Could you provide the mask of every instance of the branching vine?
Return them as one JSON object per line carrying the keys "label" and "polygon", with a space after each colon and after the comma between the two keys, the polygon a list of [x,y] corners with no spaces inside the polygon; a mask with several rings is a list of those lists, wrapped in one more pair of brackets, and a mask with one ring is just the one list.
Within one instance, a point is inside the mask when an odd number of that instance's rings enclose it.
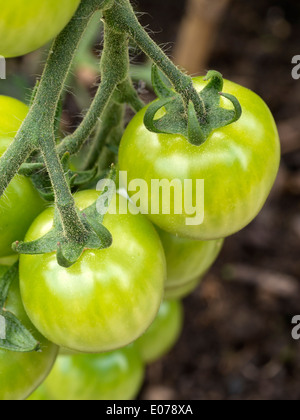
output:
{"label": "branching vine", "polygon": [[[128,47],[129,39],[135,42],[156,65],[153,69],[153,82],[155,90],[160,100],[146,112],[145,123],[149,130],[157,132],[174,132],[169,127],[175,127],[175,132],[184,135],[193,145],[199,145],[204,142],[211,131],[217,127],[228,124],[240,117],[240,109],[237,101],[227,94],[226,98],[233,103],[234,110],[226,113],[222,108],[218,112],[219,94],[223,85],[222,77],[216,72],[211,72],[208,76],[209,83],[204,93],[199,94],[193,86],[192,79],[180,71],[152,40],[138,21],[129,0],[83,0],[72,20],[56,39],[51,47],[43,75],[34,92],[31,108],[16,137],[0,161],[0,197],[4,192],[14,176],[19,172],[24,175],[33,176],[34,184],[43,194],[43,187],[48,190],[52,185],[53,193],[43,195],[47,199],[55,198],[55,222],[52,232],[34,243],[15,243],[12,248],[19,253],[42,253],[56,251],[59,265],[68,267],[76,262],[85,248],[102,248],[110,246],[112,239],[109,233],[102,226],[98,216],[93,208],[83,214],[76,208],[72,193],[71,187],[88,181],[107,164],[107,156],[103,151],[109,141],[111,147],[116,146],[122,134],[125,104],[129,105],[137,113],[144,105],[134,88],[129,72],[129,58]],[[94,99],[82,122],[73,134],[66,137],[57,145],[55,137],[56,120],[61,105],[60,100],[79,44],[87,26],[94,13],[101,10],[104,23],[104,45],[100,63],[101,82]],[[96,132],[83,168],[83,173],[73,173],[68,168],[68,158],[77,153],[94,132]],[[156,113],[163,106],[167,113],[161,120],[155,120]],[[165,85],[159,74],[158,68],[162,71],[170,82],[170,86]]]}

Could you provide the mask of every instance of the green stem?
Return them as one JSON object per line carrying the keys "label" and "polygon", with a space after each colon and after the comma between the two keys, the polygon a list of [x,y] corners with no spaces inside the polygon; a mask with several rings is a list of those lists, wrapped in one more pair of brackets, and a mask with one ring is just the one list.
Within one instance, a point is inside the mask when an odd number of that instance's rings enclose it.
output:
{"label": "green stem", "polygon": [[88,156],[83,169],[89,169],[94,167],[97,162],[102,151],[107,143],[108,138],[110,134],[116,127],[121,127],[123,130],[124,124],[123,125],[124,115],[124,105],[111,100],[104,113],[103,112],[103,117],[96,135],[95,139],[90,148]]}
{"label": "green stem", "polygon": [[136,17],[129,0],[117,0],[111,8],[104,12],[104,17],[106,24],[123,33],[128,34],[147,56],[156,63],[159,68],[163,71],[172,83],[175,89],[183,98],[187,108],[191,99],[194,104],[197,114],[202,115],[206,112],[203,104],[196,90],[194,89],[191,77],[182,73],[150,37],[141,25]]}
{"label": "green stem", "polygon": [[133,85],[132,81],[130,77],[129,76],[126,80],[117,87],[117,93],[119,97],[119,102],[122,103],[126,103],[131,107],[133,111],[138,112],[142,109],[144,108],[145,104],[140,98]]}
{"label": "green stem", "polygon": [[124,130],[124,126],[120,125],[113,128],[106,139],[106,143],[107,147],[102,149],[102,153],[98,156],[98,173],[102,173],[108,170],[112,163],[116,163],[117,159],[117,152]]}
{"label": "green stem", "polygon": [[67,150],[71,154],[77,153],[92,133],[111,98],[117,86],[127,79],[129,70],[128,41],[127,35],[117,33],[112,29],[105,25],[104,32],[104,47],[100,64],[101,70],[101,82],[96,95],[88,112],[80,125],[73,134],[65,138],[58,148],[59,155],[62,156]]}
{"label": "green stem", "polygon": [[86,66],[86,65],[90,67],[99,73],[99,68],[98,61],[97,57],[93,55],[92,51],[97,35],[100,31],[102,24],[100,20],[102,16],[101,12],[99,11],[94,14],[94,15],[88,25],[86,30],[85,35],[79,45],[78,51],[73,64],[74,68],[80,67],[81,65]]}
{"label": "green stem", "polygon": [[48,60],[46,64],[42,78],[33,103],[33,112],[36,107],[43,109],[46,119],[54,121],[58,103],[65,85],[66,79],[68,75],[79,44],[90,20],[97,9],[99,4],[99,0],[87,0],[81,2],[76,14],[64,30],[58,36],[50,49]]}
{"label": "green stem", "polygon": [[74,17],[67,26],[56,39],[51,47],[46,65],[41,80],[34,93],[31,108],[14,141],[7,150],[0,162],[0,177],[1,181],[0,194],[2,194],[27,157],[36,149],[40,150],[44,159],[54,191],[57,210],[61,218],[64,234],[69,243],[84,244],[87,237],[87,232],[81,221],[78,213],[56,149],[54,130],[56,115],[60,98],[77,49],[88,23],[95,12],[102,7],[111,6],[113,0],[84,0],[80,5]]}
{"label": "green stem", "polygon": [[31,108],[16,137],[3,156],[0,161],[0,177],[1,181],[0,192],[0,196],[2,195],[14,176],[16,175],[22,163],[26,160],[33,150],[37,148],[37,141],[50,126],[53,130],[57,107],[65,82],[68,73],[78,45],[84,32],[88,22],[95,11],[99,8],[99,4],[104,3],[99,0],[88,0],[81,3],[74,17],[54,42],[50,51],[46,66],[41,80],[35,89],[33,102]]}
{"label": "green stem", "polygon": [[116,86],[112,81],[108,80],[103,80],[100,86],[89,110],[82,122],[79,126],[74,133],[68,136],[62,141],[58,147],[58,151],[60,156],[64,156],[64,153],[68,152],[72,155],[77,153],[89,137],[93,131],[104,110],[112,95]]}
{"label": "green stem", "polygon": [[17,173],[22,164],[28,157],[34,149],[30,142],[30,138],[27,136],[18,135],[17,137],[11,144],[0,160],[0,181],[1,179],[0,187],[0,197],[2,196],[10,182]]}
{"label": "green stem", "polygon": [[76,243],[83,244],[87,237],[87,233],[80,219],[74,204],[74,200],[65,177],[61,162],[55,148],[55,137],[49,138],[41,141],[40,144],[41,150],[55,194],[56,207],[60,215],[65,235],[69,239],[74,239]]}
{"label": "green stem", "polygon": [[60,215],[65,235],[69,240],[73,240],[77,243],[83,243],[86,238],[86,231],[80,219],[76,209],[75,204],[58,155],[57,153],[53,129],[55,124],[55,119],[60,98],[75,55],[79,44],[89,22],[99,5],[99,1],[93,0],[88,0],[81,3],[74,17],[53,43],[45,69],[31,109],[30,113],[38,115],[42,131],[39,135],[38,143],[53,187],[55,198],[56,207]]}

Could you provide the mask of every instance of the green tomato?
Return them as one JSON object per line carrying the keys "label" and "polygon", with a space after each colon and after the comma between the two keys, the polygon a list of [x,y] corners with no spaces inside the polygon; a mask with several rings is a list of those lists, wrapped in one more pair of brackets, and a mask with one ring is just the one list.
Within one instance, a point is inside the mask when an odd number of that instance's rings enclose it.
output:
{"label": "green tomato", "polygon": [[168,288],[172,288],[183,285],[197,277],[202,277],[215,261],[221,250],[224,242],[223,239],[208,241],[199,241],[179,237],[158,229],[158,230],[165,252],[167,264],[167,279],[165,287]]}
{"label": "green tomato", "polygon": [[[50,340],[62,347],[85,353],[98,353],[123,347],[137,339],[146,330],[156,317],[162,300],[166,270],[165,255],[158,235],[151,223],[142,215],[133,215],[129,210],[126,214],[105,214],[104,223],[113,236],[113,243],[110,248],[103,250],[86,250],[75,264],[69,268],[64,268],[58,265],[55,253],[40,255],[20,255],[20,279],[22,298],[29,317],[37,328]],[[48,232],[53,223],[53,209],[49,208],[37,218],[30,228],[26,237],[27,241],[36,240]],[[94,203],[100,197],[98,192],[91,190],[78,193],[75,198],[78,208],[82,210]],[[128,201],[123,197],[115,196],[110,206],[118,206],[120,202],[126,208]]]}
{"label": "green tomato", "polygon": [[197,278],[187,282],[187,283],[182,285],[173,287],[165,288],[165,292],[164,297],[167,300],[173,300],[182,299],[186,297],[192,293],[199,285],[201,282],[201,278]]}
{"label": "green tomato", "polygon": [[50,395],[49,395],[45,386],[44,383],[26,399],[29,401],[50,401],[51,399]]}
{"label": "green tomato", "polygon": [[91,400],[95,401],[102,400],[130,400],[136,397],[140,389],[144,379],[144,366],[138,351],[133,345],[108,353],[90,355],[82,354],[78,354],[70,356],[64,355],[59,355],[52,371],[40,390],[29,398],[34,400],[45,399],[51,400],[82,401]]}
{"label": "green tomato", "polygon": [[[269,109],[262,99],[250,90],[225,80],[224,91],[238,97],[244,113],[237,122],[213,131],[205,143],[198,147],[191,144],[183,136],[177,135],[152,133],[145,128],[143,121],[146,109],[141,110],[133,119],[125,131],[120,147],[119,156],[120,171],[127,171],[128,185],[134,180],[145,179],[147,187],[140,191],[140,207],[143,213],[149,212],[150,220],[164,230],[183,237],[201,240],[209,240],[223,238],[235,233],[243,228],[253,220],[264,205],[276,178],[280,160],[280,145],[276,125]],[[170,214],[164,214],[161,204],[160,196],[151,184],[153,180],[173,182],[177,179],[181,185],[182,199],[179,194],[171,193]],[[200,77],[194,79],[195,88],[200,91],[208,84]],[[221,98],[221,103],[224,108],[232,108],[228,100]],[[196,185],[197,180],[204,180],[204,185],[200,182]],[[131,196],[137,192],[128,191]],[[157,214],[153,210],[158,209]]]}
{"label": "green tomato", "polygon": [[10,137],[14,138],[28,112],[28,106],[16,99],[6,96],[0,95],[0,137]]}
{"label": "green tomato", "polygon": [[64,28],[75,12],[81,0],[53,0],[49,1],[31,0],[10,0],[1,3],[0,28],[0,55],[7,57],[14,57],[24,55],[41,47],[57,35]]}
{"label": "green tomato", "polygon": [[[17,175],[14,178],[9,185],[4,194],[0,199],[0,258],[14,254],[11,247],[12,243],[18,240],[23,240],[28,229],[32,222],[43,209],[45,206],[44,202],[34,188],[29,178]],[[13,140],[12,138],[0,138],[0,158]]]}
{"label": "green tomato", "polygon": [[[20,294],[18,280],[16,279],[12,284],[10,288],[8,298],[5,305],[5,309],[13,313],[41,344],[41,352],[36,352],[26,353],[14,352],[0,349],[0,400],[25,400],[45,379],[50,371],[57,356],[58,348],[53,344],[47,341],[33,326],[27,316],[23,307]],[[0,275],[4,274],[8,267],[0,266]]]}
{"label": "green tomato", "polygon": [[161,306],[158,314],[152,325],[149,328],[144,335],[139,338],[135,343],[138,347],[144,362],[151,363],[159,359],[170,351],[178,339],[182,330],[183,322],[183,307],[180,301],[164,301]]}

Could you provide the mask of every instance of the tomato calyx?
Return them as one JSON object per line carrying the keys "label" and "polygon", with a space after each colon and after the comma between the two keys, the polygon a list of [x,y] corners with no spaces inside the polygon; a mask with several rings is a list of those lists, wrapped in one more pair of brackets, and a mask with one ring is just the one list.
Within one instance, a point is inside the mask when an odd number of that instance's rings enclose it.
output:
{"label": "tomato calyx", "polygon": [[[148,130],[155,133],[172,134],[179,134],[187,138],[190,143],[194,145],[199,146],[204,143],[212,132],[217,129],[236,122],[242,116],[242,109],[237,98],[230,94],[222,93],[223,85],[223,77],[218,71],[209,71],[204,80],[209,82],[205,88],[198,94],[202,105],[202,110],[197,112],[193,101],[189,100],[188,105],[180,93],[177,93],[163,81],[156,65],[152,66],[152,82],[154,90],[159,99],[150,105],[147,110],[144,119],[144,124]],[[220,105],[220,101],[222,96],[231,102],[233,106],[232,110],[223,109]],[[164,114],[161,118],[156,118],[159,112]]]}
{"label": "tomato calyx", "polygon": [[4,273],[0,278],[0,349],[18,352],[25,352],[40,351],[40,345],[31,334],[15,315],[5,309],[5,303],[7,299],[10,287],[12,283],[18,275],[18,263],[17,263],[4,272]]}
{"label": "tomato calyx", "polygon": [[67,238],[63,229],[63,226],[58,211],[55,210],[54,222],[53,227],[48,233],[38,240],[30,242],[15,242],[12,247],[14,251],[20,254],[31,254],[29,255],[43,254],[57,252],[57,258],[59,265],[67,268],[73,265],[81,255],[84,249],[104,249],[110,247],[112,243],[112,237],[110,233],[102,224],[104,216],[100,215],[97,211],[96,201],[95,203],[83,211],[79,212],[79,216],[86,230],[86,238],[78,238],[77,241]]}
{"label": "tomato calyx", "polygon": [[[31,255],[44,254],[55,252],[57,253],[57,260],[59,265],[67,268],[75,264],[82,254],[87,249],[104,249],[108,248],[112,245],[113,239],[111,234],[106,227],[102,224],[112,198],[112,193],[106,184],[98,197],[104,196],[106,203],[99,214],[98,200],[90,206],[82,211],[77,210],[78,215],[85,229],[86,237],[71,238],[67,237],[63,227],[60,215],[56,207],[54,214],[54,220],[52,229],[44,236],[37,240],[29,242],[16,242],[12,245],[12,249],[19,254],[27,254]],[[106,183],[116,179],[116,170],[113,166]]]}

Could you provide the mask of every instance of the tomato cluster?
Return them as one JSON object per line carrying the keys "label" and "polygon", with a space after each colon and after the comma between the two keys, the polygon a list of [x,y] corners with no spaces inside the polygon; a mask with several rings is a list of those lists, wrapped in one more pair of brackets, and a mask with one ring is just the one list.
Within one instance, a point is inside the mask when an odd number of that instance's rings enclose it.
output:
{"label": "tomato cluster", "polygon": [[[148,131],[144,120],[148,107],[137,113],[126,129],[119,150],[119,170],[127,174],[129,182],[141,179],[146,183],[147,188],[139,192],[140,208],[135,207],[131,188],[128,197],[118,193],[113,194],[102,224],[112,234],[113,244],[107,249],[91,249],[87,246],[76,263],[68,267],[59,266],[56,252],[21,255],[19,261],[19,279],[15,279],[10,286],[2,310],[12,312],[40,344],[40,351],[28,353],[16,352],[4,348],[0,336],[0,384],[0,400],[76,400],[131,399],[136,397],[143,381],[145,365],[155,361],[167,353],[178,340],[183,324],[183,310],[181,299],[193,291],[219,255],[225,238],[248,225],[257,215],[268,197],[278,171],[280,156],[279,138],[273,118],[266,104],[254,93],[236,84],[226,81],[223,90],[239,99],[243,112],[241,118],[232,124],[213,130],[201,146],[192,145],[184,135],[168,134]],[[42,5],[36,0],[12,0],[2,6],[0,21],[0,55],[11,57],[32,51],[51,39],[65,26],[78,7],[80,0],[53,0]],[[10,261],[19,258],[13,253],[12,243],[16,241],[35,242],[49,233],[55,224],[56,210],[43,200],[28,177],[16,175],[0,200],[0,281]],[[28,112],[27,106],[15,99],[0,96],[0,158],[12,142]],[[170,213],[166,212],[158,205],[156,212],[149,211],[154,202],[157,206],[161,193],[154,196],[151,188],[153,180],[178,181],[182,194],[170,194]],[[199,206],[197,180],[202,180],[204,187],[201,194],[203,218],[200,223],[188,223],[193,216],[182,204],[185,196],[190,193],[190,202]],[[98,200],[100,193],[92,188],[74,193],[76,208],[83,212]],[[200,93],[207,84],[202,78],[196,78],[193,84]],[[39,36],[29,28],[33,21],[42,28]],[[227,110],[232,106],[225,98],[221,98],[221,106]],[[49,25],[44,24],[46,15]],[[189,189],[186,180],[191,180]],[[176,210],[184,207],[181,213]]]}
{"label": "tomato cluster", "polygon": [[[145,363],[151,363],[169,351],[176,341],[181,331],[183,317],[182,306],[179,300],[191,292],[214,262],[222,248],[224,235],[243,227],[257,212],[268,193],[276,173],[279,151],[277,134],[268,110],[259,98],[239,88],[247,110],[242,121],[233,127],[215,132],[206,144],[214,150],[195,149],[182,138],[148,133],[142,125],[143,111],[134,118],[124,135],[120,151],[120,166],[132,176],[143,176],[142,167],[146,168],[153,161],[162,159],[169,164],[154,166],[149,177],[175,176],[181,167],[176,166],[179,154],[188,164],[182,177],[187,176],[188,167],[197,168],[198,174],[189,168],[192,177],[204,176],[215,183],[215,190],[221,189],[221,174],[228,172],[232,188],[225,186],[229,197],[222,196],[222,206],[212,199],[208,189],[206,209],[208,220],[203,228],[183,227],[180,217],[168,223],[165,214],[149,217],[129,211],[125,214],[106,213],[103,224],[113,235],[113,246],[104,250],[86,250],[76,264],[69,268],[59,266],[54,253],[39,255],[20,255],[20,296],[18,283],[12,285],[5,308],[17,315],[42,343],[42,352],[23,354],[0,350],[1,377],[10,378],[0,392],[0,399],[25,399],[46,378],[56,358],[57,346],[67,349],[68,354],[60,354],[47,380],[30,399],[130,399],[136,396],[142,383]],[[45,205],[27,178],[17,175],[1,200],[0,257],[12,255],[11,243],[26,236],[25,241],[34,241],[47,233],[53,225],[54,210],[51,206],[40,212]],[[1,126],[0,150],[2,154],[10,143],[27,111],[23,104],[10,98],[0,97],[0,105],[6,113]],[[75,194],[76,206],[82,211],[98,199],[100,193],[92,189]],[[133,148],[138,151],[145,137],[150,149],[156,145],[149,157],[145,152],[134,163],[128,158]],[[110,205],[115,208],[131,206],[127,199],[116,194]],[[258,125],[258,112],[263,113],[264,122],[255,133],[251,131],[251,123]],[[148,218],[161,226],[154,228]],[[203,159],[208,160],[204,166],[198,163]],[[253,194],[258,194],[259,199],[253,202]],[[265,151],[266,157],[257,159]],[[209,160],[214,158],[215,168]],[[256,147],[250,146],[251,140]]]}

